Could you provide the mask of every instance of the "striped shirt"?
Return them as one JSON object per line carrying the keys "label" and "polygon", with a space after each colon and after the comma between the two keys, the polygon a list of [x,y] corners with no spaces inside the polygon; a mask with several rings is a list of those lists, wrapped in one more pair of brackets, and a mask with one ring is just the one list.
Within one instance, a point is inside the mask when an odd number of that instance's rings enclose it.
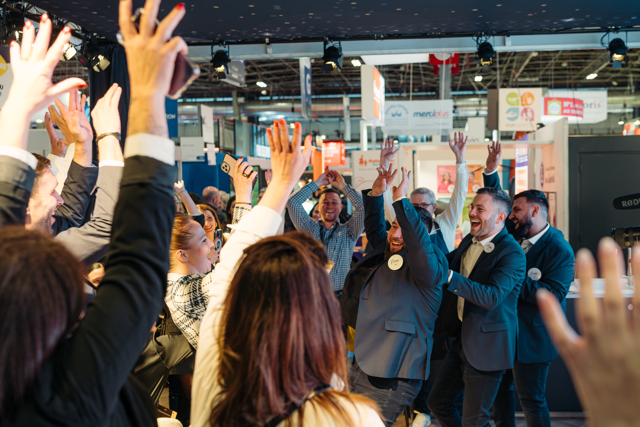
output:
{"label": "striped shirt", "polygon": [[336,222],[331,229],[326,229],[322,221],[315,222],[307,213],[302,205],[318,188],[317,184],[312,182],[301,189],[290,197],[287,206],[291,219],[297,230],[308,232],[314,238],[322,242],[328,255],[328,259],[335,263],[329,274],[334,291],[341,291],[347,275],[351,268],[351,262],[355,245],[358,239],[364,230],[364,206],[362,196],[355,190],[347,185],[341,190],[349,199],[353,205],[354,211],[350,220],[343,224]]}

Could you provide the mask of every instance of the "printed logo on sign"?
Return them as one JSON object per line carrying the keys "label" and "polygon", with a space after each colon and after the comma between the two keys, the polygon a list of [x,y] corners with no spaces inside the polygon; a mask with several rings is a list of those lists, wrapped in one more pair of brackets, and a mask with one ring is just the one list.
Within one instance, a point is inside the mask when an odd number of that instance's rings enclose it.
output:
{"label": "printed logo on sign", "polygon": [[521,119],[525,121],[533,122],[535,119],[535,114],[532,108],[523,108],[522,112],[521,113]]}
{"label": "printed logo on sign", "polygon": [[530,92],[524,92],[526,93],[522,94],[521,100],[521,104],[524,106],[529,106],[533,104],[535,100],[535,99],[534,95]]}
{"label": "printed logo on sign", "polygon": [[506,97],[506,101],[508,105],[517,106],[519,105],[520,101],[520,96],[515,92],[510,92]]}
{"label": "printed logo on sign", "polygon": [[548,101],[547,108],[547,114],[550,115],[557,115],[561,114],[561,110],[562,110],[561,106],[561,102],[555,99],[553,100]]}
{"label": "printed logo on sign", "polygon": [[447,117],[449,116],[449,112],[444,112],[441,110],[435,110],[431,111],[421,112],[416,112],[414,113],[414,117]]}
{"label": "printed logo on sign", "polygon": [[409,114],[407,109],[403,106],[394,104],[391,104],[387,109],[386,114],[388,114],[392,117],[401,117],[406,114],[407,115]]}
{"label": "printed logo on sign", "polygon": [[518,120],[520,114],[519,113],[519,108],[514,108],[516,107],[512,108],[509,108],[506,112],[506,118],[510,121],[514,121]]}
{"label": "printed logo on sign", "polygon": [[4,58],[0,54],[0,76],[1,76],[7,71],[9,67],[7,63]]}

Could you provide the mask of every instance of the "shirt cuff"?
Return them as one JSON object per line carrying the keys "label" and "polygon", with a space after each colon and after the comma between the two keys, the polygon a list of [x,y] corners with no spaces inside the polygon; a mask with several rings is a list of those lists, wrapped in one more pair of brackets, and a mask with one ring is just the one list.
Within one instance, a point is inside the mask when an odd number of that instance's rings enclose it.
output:
{"label": "shirt cuff", "polygon": [[37,158],[27,151],[23,149],[17,147],[0,145],[0,155],[11,157],[17,160],[21,161],[29,166],[34,170],[36,169],[37,165]]}
{"label": "shirt cuff", "polygon": [[107,160],[99,162],[99,167],[109,166],[118,167],[124,167],[124,162],[122,162],[115,160]]}
{"label": "shirt cuff", "polygon": [[450,284],[451,281],[453,276],[453,270],[449,270],[448,282],[446,283]]}
{"label": "shirt cuff", "polygon": [[126,138],[124,154],[124,159],[135,156],[143,156],[150,157],[170,165],[175,165],[175,143],[170,139],[151,134],[139,133]]}
{"label": "shirt cuff", "polygon": [[283,219],[279,213],[267,207],[258,205],[243,217],[239,223],[230,225],[228,227],[238,231],[254,234],[260,238],[264,238],[276,235],[277,232]]}
{"label": "shirt cuff", "polygon": [[398,201],[403,199],[407,199],[407,197],[406,196],[402,196],[394,200],[394,203]]}
{"label": "shirt cuff", "polygon": [[497,173],[497,169],[495,170],[494,171],[489,173],[483,172],[485,176],[486,174],[487,176],[490,175]]}

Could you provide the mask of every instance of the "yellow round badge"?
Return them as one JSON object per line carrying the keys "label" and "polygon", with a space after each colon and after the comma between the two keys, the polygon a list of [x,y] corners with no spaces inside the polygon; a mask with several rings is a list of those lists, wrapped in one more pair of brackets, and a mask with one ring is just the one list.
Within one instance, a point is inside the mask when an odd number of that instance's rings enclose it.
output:
{"label": "yellow round badge", "polygon": [[1,76],[9,69],[9,65],[5,60],[1,54],[0,57],[0,76]]}

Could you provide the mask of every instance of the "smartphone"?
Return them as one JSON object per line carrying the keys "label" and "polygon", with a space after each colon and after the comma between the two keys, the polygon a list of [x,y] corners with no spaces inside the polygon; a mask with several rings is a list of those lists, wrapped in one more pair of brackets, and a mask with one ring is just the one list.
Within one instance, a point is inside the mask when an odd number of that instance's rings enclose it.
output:
{"label": "smartphone", "polygon": [[222,236],[223,238],[223,232],[221,229],[217,229],[214,234],[214,250],[216,251],[221,248],[223,241]]}
{"label": "smartphone", "polygon": [[[181,53],[177,54],[174,69],[169,90],[167,97],[171,99],[178,99],[191,83],[200,76],[201,71],[199,66],[189,58]],[[144,11],[143,8],[138,8],[133,15],[131,19],[137,29],[139,29],[139,24],[141,16]],[[119,30],[117,34],[117,39],[120,44],[124,45],[124,40]],[[156,28],[159,22],[156,19]]]}
{"label": "smartphone", "polygon": [[233,177],[236,165],[238,158],[233,155],[229,154],[225,154],[225,156],[221,165],[221,167],[222,171]]}

